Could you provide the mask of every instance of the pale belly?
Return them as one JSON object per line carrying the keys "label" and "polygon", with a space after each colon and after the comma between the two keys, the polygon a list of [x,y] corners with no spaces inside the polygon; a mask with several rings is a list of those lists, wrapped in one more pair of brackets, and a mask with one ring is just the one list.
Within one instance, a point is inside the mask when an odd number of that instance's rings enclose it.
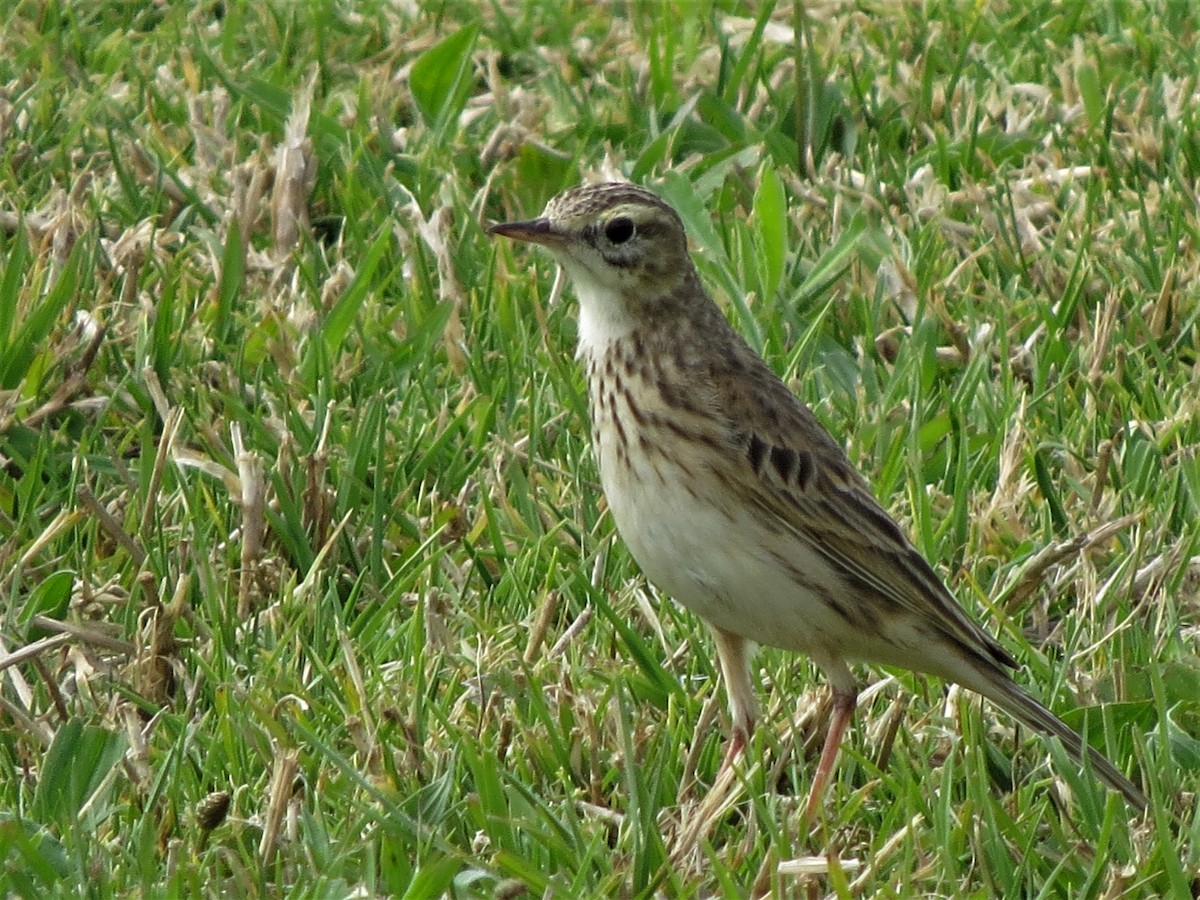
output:
{"label": "pale belly", "polygon": [[[601,474],[607,500],[620,534],[647,578],[658,588],[714,626],[765,645],[812,653],[825,650],[841,653],[856,639],[847,623],[823,599],[824,588],[838,579],[826,561],[801,543],[765,529],[734,503],[724,503],[710,491],[695,496],[682,485],[688,474],[667,462],[618,464],[612,447],[601,450]],[[787,561],[787,569],[778,562],[779,555]]]}
{"label": "pale belly", "polygon": [[[726,436],[702,380],[691,385],[687,401],[649,388],[633,354],[614,347],[605,355],[581,352],[588,371],[594,445],[606,498],[621,537],[648,579],[659,589],[716,628],[761,644],[806,653],[824,667],[857,660],[907,668],[960,680],[971,667],[957,631],[946,631],[938,607],[945,599],[937,595],[904,601],[879,582],[884,578],[910,578],[907,568],[880,558],[881,573],[865,575],[853,565],[836,566],[837,553],[818,545],[819,523],[783,521],[754,505],[753,498],[735,495],[739,478],[753,478],[738,441]],[[761,485],[741,481],[743,490],[753,494]],[[689,454],[682,441],[693,444]]]}

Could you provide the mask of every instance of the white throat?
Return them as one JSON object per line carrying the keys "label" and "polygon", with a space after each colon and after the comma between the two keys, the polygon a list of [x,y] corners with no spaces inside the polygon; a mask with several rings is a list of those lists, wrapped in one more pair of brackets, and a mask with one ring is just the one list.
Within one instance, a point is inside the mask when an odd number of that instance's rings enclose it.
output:
{"label": "white throat", "polygon": [[569,267],[568,271],[579,303],[578,347],[577,354],[590,353],[602,353],[634,329],[635,321],[625,308],[621,292],[613,285],[602,283],[585,271],[581,272],[578,267]]}

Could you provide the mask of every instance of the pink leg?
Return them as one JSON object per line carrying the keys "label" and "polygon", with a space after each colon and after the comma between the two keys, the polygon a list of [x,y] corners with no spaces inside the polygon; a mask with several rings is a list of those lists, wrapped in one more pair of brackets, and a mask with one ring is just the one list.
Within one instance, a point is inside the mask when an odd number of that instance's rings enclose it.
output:
{"label": "pink leg", "polygon": [[721,772],[730,767],[735,763],[737,759],[744,751],[748,743],[749,735],[742,731],[735,729],[731,734],[726,746],[726,754],[721,766],[718,771]]}
{"label": "pink leg", "polygon": [[843,687],[831,683],[832,701],[832,713],[823,749],[813,778],[807,803],[805,808],[804,821],[808,823],[813,821],[831,777],[845,731],[851,720],[856,705],[857,693],[853,688],[847,690]]}
{"label": "pink leg", "polygon": [[744,750],[752,734],[758,714],[754,688],[750,678],[749,661],[749,642],[743,638],[726,631],[714,628],[718,657],[727,694],[732,721],[732,729],[722,770],[731,766]]}

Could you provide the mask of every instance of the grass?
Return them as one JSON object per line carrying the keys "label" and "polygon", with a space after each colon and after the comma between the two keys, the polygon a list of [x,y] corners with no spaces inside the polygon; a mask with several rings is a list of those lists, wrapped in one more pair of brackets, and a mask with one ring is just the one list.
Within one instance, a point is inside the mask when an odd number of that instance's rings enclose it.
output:
{"label": "grass", "polygon": [[[114,3],[14,3],[0,40],[0,678],[0,844],[5,894],[532,896],[1081,896],[1189,896],[1199,874],[1193,794],[1200,762],[1200,478],[1197,352],[1200,347],[1200,124],[1195,12],[1188,2],[826,5],[463,3]],[[873,670],[821,824],[802,834],[798,815],[823,727],[823,681],[807,660],[766,648],[757,659],[766,714],[741,777],[717,781],[726,721],[711,645],[702,625],[644,584],[606,514],[589,448],[570,294],[557,301],[547,259],[485,238],[485,223],[533,214],[559,189],[613,173],[651,184],[682,211],[702,273],[735,323],[816,410],[960,597],[1024,663],[1019,679],[1148,786],[1155,808],[1144,822],[1051,747],[968,695],[911,675]]]}

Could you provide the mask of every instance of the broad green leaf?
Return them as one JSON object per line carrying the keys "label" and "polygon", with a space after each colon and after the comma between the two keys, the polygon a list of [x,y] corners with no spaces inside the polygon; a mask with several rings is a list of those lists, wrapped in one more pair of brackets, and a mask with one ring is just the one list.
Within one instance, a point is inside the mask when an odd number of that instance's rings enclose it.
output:
{"label": "broad green leaf", "polygon": [[0,279],[0,355],[7,356],[7,339],[17,315],[17,307],[20,294],[21,277],[30,254],[24,228],[17,230],[10,246],[8,258],[5,262],[3,275]]}
{"label": "broad green leaf", "polygon": [[787,230],[787,202],[782,182],[772,166],[768,163],[762,167],[753,203],[754,225],[764,276],[763,283],[764,297],[774,296],[782,279],[786,256]]}
{"label": "broad green leaf", "polygon": [[1098,71],[1094,63],[1090,62],[1084,62],[1076,69],[1076,82],[1088,121],[1094,129],[1102,126],[1105,120],[1105,102]]}
{"label": "broad green leaf", "polygon": [[797,289],[796,293],[801,296],[816,296],[822,293],[829,283],[841,275],[858,249],[867,231],[865,219],[857,215],[851,222],[848,228],[841,233],[834,245],[825,252]]}
{"label": "broad green leaf", "polygon": [[423,864],[417,871],[404,895],[407,900],[419,900],[419,898],[446,896],[455,876],[462,867],[462,863],[454,857],[443,857],[435,862]]}
{"label": "broad green leaf", "polygon": [[[29,374],[37,358],[46,348],[46,337],[52,332],[62,313],[78,294],[80,258],[85,251],[86,240],[78,240],[74,246],[66,263],[62,268],[52,286],[21,322],[17,322],[11,343],[6,347],[0,345],[0,388],[15,389]],[[9,291],[9,276],[6,272],[2,290]],[[14,251],[14,256],[18,261],[26,256],[23,252]],[[0,297],[0,305],[7,303]],[[19,272],[14,275],[14,279],[19,279]],[[11,298],[14,306],[16,294]]]}
{"label": "broad green leaf", "polygon": [[1038,447],[1033,456],[1033,464],[1035,476],[1039,489],[1046,500],[1051,516],[1055,532],[1060,536],[1066,536],[1070,531],[1070,523],[1051,472],[1047,450],[1043,447]]}
{"label": "broad green leaf", "polygon": [[367,251],[352,282],[331,310],[325,321],[322,332],[328,348],[335,353],[339,350],[360,308],[374,285],[373,277],[381,259],[392,239],[391,230],[386,227]]}
{"label": "broad green leaf", "polygon": [[[33,817],[45,824],[73,825],[92,796],[104,781],[112,767],[118,763],[125,750],[125,740],[121,735],[95,725],[89,725],[76,718],[67,722],[58,729],[41,766],[31,808]],[[91,807],[93,814],[99,810],[94,802]]]}
{"label": "broad green leaf", "polygon": [[421,55],[413,64],[410,74],[410,87],[416,106],[429,125],[439,130],[460,113],[466,101],[470,84],[471,56],[477,34],[476,26],[469,26],[454,33]]}
{"label": "broad green leaf", "polygon": [[[66,612],[69,604],[75,573],[69,570],[60,570],[45,577],[30,593],[20,617],[21,624],[27,624],[36,616],[45,616],[56,619],[61,618]],[[46,632],[41,629],[34,629],[30,636],[35,639],[45,636]]]}
{"label": "broad green leaf", "polygon": [[11,895],[26,896],[40,895],[45,887],[68,879],[72,870],[61,843],[48,829],[27,820],[23,820],[8,812],[0,813],[0,855],[5,861],[5,874],[11,881],[7,887]]}
{"label": "broad green leaf", "polygon": [[236,219],[231,219],[223,251],[211,331],[217,343],[225,343],[232,316],[233,307],[240,294],[244,278],[245,256],[238,224]]}

